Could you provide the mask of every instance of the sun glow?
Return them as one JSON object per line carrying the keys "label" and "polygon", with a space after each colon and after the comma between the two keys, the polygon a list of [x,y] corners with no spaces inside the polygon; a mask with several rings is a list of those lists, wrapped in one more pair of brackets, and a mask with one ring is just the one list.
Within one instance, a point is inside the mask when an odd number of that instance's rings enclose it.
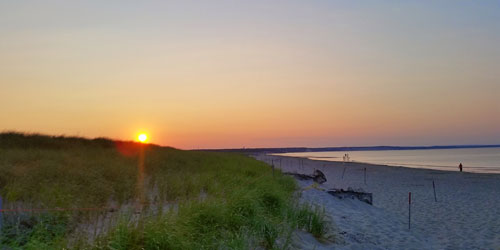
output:
{"label": "sun glow", "polygon": [[142,143],[146,142],[147,138],[148,138],[146,134],[142,133],[143,134],[139,134],[138,137],[138,141],[142,142]]}

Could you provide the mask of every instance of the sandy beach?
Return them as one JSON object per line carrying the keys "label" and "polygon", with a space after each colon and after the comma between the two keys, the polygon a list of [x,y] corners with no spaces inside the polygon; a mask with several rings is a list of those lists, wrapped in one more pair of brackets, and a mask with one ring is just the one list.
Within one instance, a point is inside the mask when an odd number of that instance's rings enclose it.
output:
{"label": "sandy beach", "polygon": [[[285,172],[312,174],[315,169],[321,170],[326,176],[327,180],[320,188],[352,189],[360,189],[373,194],[373,206],[357,200],[339,199],[317,189],[309,189],[302,191],[302,199],[323,206],[326,212],[333,222],[334,232],[337,236],[337,242],[333,245],[324,246],[316,244],[316,249],[466,249],[500,249],[500,174],[485,174],[445,171],[431,170],[356,163],[347,163],[268,155],[261,154],[254,157],[260,160],[271,163]],[[408,192],[412,192],[411,217],[411,229],[408,229]],[[312,181],[298,181],[302,188],[311,185]],[[437,203],[435,199],[433,189],[433,180],[435,184]],[[366,185],[364,179],[366,167]]]}

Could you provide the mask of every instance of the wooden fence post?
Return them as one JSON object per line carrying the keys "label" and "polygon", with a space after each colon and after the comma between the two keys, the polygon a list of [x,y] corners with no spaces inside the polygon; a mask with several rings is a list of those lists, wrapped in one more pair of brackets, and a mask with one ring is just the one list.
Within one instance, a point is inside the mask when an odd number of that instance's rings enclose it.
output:
{"label": "wooden fence post", "polygon": [[364,183],[366,186],[366,170],[368,169],[364,168]]}
{"label": "wooden fence post", "polygon": [[408,211],[409,209],[408,220],[408,228],[410,231],[411,225],[411,192],[409,192],[409,207]]}
{"label": "wooden fence post", "polygon": [[435,183],[433,179],[432,185],[433,183],[433,188],[434,194],[435,202],[437,202],[436,192],[435,187]]}

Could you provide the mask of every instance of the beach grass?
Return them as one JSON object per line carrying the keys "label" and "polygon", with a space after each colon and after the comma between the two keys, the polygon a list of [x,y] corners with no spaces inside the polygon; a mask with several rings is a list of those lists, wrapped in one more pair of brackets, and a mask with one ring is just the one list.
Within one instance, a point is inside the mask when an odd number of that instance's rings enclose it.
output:
{"label": "beach grass", "polygon": [[[273,174],[270,167],[264,163],[241,154],[214,152],[187,151],[147,144],[117,141],[101,138],[91,140],[82,138],[8,132],[0,134],[0,194],[4,201],[4,209],[61,209],[56,211],[51,210],[14,212],[3,212],[3,226],[0,233],[0,244],[15,249],[147,249],[249,249],[259,247],[272,249],[288,247],[290,234],[298,228],[307,231],[319,238],[323,237],[327,229],[327,222],[321,209],[298,203],[296,195],[297,188],[294,180],[278,171]],[[144,182],[139,182],[141,165],[144,172]],[[141,197],[139,211],[130,204],[137,204],[138,197]],[[111,203],[115,209],[109,209]],[[120,209],[127,206],[132,209]]]}

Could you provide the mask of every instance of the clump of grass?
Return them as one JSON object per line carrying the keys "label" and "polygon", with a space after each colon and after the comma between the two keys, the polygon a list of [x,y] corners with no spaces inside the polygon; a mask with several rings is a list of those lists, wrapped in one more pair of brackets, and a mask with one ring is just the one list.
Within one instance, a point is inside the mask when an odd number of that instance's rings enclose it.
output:
{"label": "clump of grass", "polygon": [[298,206],[296,210],[292,210],[291,216],[294,218],[298,228],[302,229],[312,234],[318,238],[322,238],[326,234],[328,227],[327,220],[325,214],[324,208],[317,206],[313,206],[309,204],[302,204]]}
{"label": "clump of grass", "polygon": [[[47,213],[58,220],[47,220],[36,217],[29,229],[17,226],[14,236],[7,225],[0,233],[0,243],[15,248],[50,249],[66,247],[88,249],[244,249],[260,247],[271,249],[287,247],[287,241],[280,240],[297,228],[303,229],[320,238],[326,231],[324,213],[309,206],[297,206],[293,195],[296,190],[295,180],[278,172],[273,175],[269,166],[250,157],[233,153],[186,151],[152,145],[141,145],[129,142],[116,142],[105,139],[88,140],[80,138],[56,137],[5,133],[0,136],[0,194],[10,204],[17,204],[29,208],[73,208],[106,207],[110,200],[123,204],[134,201],[138,195],[138,168],[141,150],[144,154],[144,170],[146,178],[147,209],[167,204],[172,208],[163,213],[143,212],[138,218],[121,220],[118,224],[108,226],[107,233],[101,233],[94,242],[84,241],[85,235],[79,237],[74,233],[79,223],[97,219],[89,212]],[[15,222],[20,215],[12,216],[4,214]]]}
{"label": "clump of grass", "polygon": [[68,230],[68,226],[69,218],[67,213],[62,213],[54,214],[44,213],[42,214],[34,215],[22,214],[15,217],[7,217],[3,222],[3,226],[0,235],[0,245],[7,245],[15,248],[30,249],[53,249],[64,241],[64,236]]}

